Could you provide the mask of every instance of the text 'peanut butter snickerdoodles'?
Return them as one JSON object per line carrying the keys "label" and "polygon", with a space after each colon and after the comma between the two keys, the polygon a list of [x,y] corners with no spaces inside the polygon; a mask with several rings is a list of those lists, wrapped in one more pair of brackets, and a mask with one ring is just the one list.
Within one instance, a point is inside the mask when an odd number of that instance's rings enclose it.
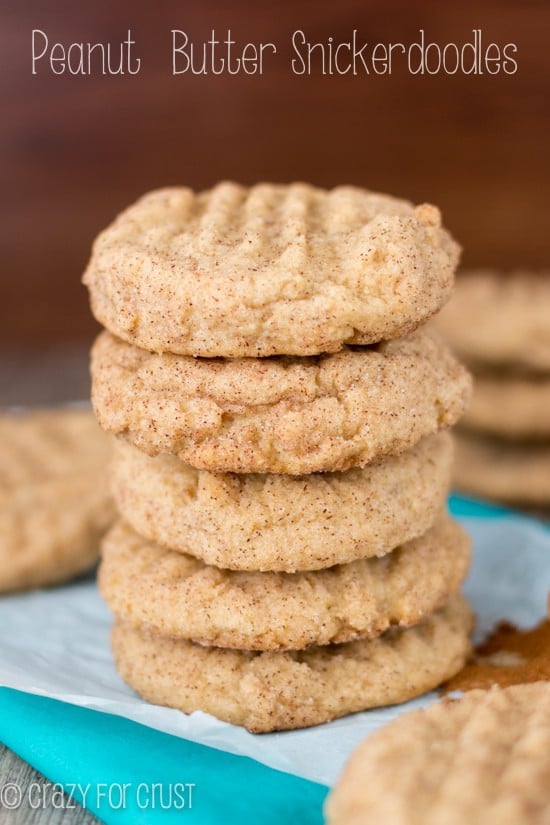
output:
{"label": "text 'peanut butter snickerdoodles'", "polygon": [[404,701],[436,686],[460,670],[468,654],[472,615],[459,590],[469,564],[469,540],[443,511],[450,480],[453,443],[446,432],[463,414],[471,392],[469,375],[435,334],[420,328],[449,298],[459,249],[441,224],[439,211],[348,186],[326,191],[302,184],[243,186],[223,183],[202,194],[178,187],[145,196],[98,237],[85,277],[96,317],[107,327],[92,349],[93,404],[101,426],[118,437],[110,477],[121,520],[104,540],[99,586],[116,619],[112,645],[121,676],[147,700],[192,712],[199,709],[256,732],[303,727],[376,706]]}
{"label": "text 'peanut butter snickerdoodles'", "polygon": [[98,558],[100,538],[114,519],[114,510],[107,488],[106,466],[109,452],[108,438],[102,433],[89,410],[60,409],[15,413],[3,413],[0,419],[0,593],[8,592],[62,583],[91,569]]}
{"label": "text 'peanut butter snickerdoodles'", "polygon": [[475,390],[471,406],[461,423],[457,443],[455,478],[457,486],[467,492],[513,504],[550,506],[550,272],[537,274],[518,272],[508,275],[482,271],[467,273],[459,278],[454,298],[437,319],[437,326],[457,353],[466,359],[475,374]]}

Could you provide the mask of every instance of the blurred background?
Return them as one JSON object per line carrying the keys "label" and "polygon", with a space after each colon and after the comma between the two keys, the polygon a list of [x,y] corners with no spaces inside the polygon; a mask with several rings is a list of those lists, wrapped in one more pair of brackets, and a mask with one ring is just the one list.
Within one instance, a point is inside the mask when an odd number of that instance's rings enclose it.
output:
{"label": "blurred background", "polygon": [[[123,207],[149,188],[172,184],[206,187],[223,177],[242,181],[303,179],[326,186],[349,182],[441,206],[446,224],[464,246],[464,266],[547,267],[550,259],[548,163],[550,60],[547,38],[550,25],[550,5],[542,0],[465,0],[458,4],[396,0],[297,0],[286,3],[260,3],[249,0],[157,0],[153,2],[49,2],[4,0],[0,6],[1,54],[2,270],[0,293],[0,403],[9,404],[86,395],[86,350],[96,331],[80,281],[93,238]],[[289,69],[291,33],[301,27],[311,40],[348,39],[354,27],[368,41],[411,41],[423,27],[429,40],[463,43],[479,27],[487,41],[517,44],[519,69],[514,76],[411,76],[402,69],[389,76],[294,76]],[[171,76],[171,28],[185,29],[193,40],[207,40],[212,28],[224,34],[228,27],[237,41],[272,41],[278,44],[278,59],[269,61],[263,76]],[[44,29],[51,42],[121,42],[130,27],[143,63],[139,75],[116,77],[31,74],[31,29]],[[54,373],[46,367],[53,357],[58,366]]]}

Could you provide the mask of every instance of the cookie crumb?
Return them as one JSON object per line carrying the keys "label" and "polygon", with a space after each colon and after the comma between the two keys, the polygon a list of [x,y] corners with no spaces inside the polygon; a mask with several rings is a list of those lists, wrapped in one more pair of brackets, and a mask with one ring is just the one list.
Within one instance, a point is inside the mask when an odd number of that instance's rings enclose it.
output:
{"label": "cookie crumb", "polygon": [[440,689],[444,694],[458,690],[465,691],[477,688],[487,689],[493,685],[506,686],[543,681],[550,681],[550,620],[546,618],[533,628],[528,630],[520,630],[511,623],[506,621],[501,622],[483,643],[475,648],[472,658],[466,663],[465,667]]}

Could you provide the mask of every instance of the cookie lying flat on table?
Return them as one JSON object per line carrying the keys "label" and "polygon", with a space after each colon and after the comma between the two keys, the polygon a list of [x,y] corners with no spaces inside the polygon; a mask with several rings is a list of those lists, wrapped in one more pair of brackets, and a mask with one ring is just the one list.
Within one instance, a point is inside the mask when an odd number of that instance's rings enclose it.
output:
{"label": "cookie lying flat on table", "polygon": [[550,372],[550,271],[537,274],[521,272],[504,275],[491,271],[472,271],[457,278],[453,297],[434,322],[455,352],[469,363],[498,366],[512,366]]}
{"label": "cookie lying flat on table", "polygon": [[423,536],[406,544],[380,559],[363,560],[310,573],[269,573],[228,571],[205,565],[191,556],[175,552],[145,540],[122,522],[118,523],[103,540],[99,585],[107,604],[118,619],[162,636],[187,639],[206,645],[249,650],[287,650],[376,637],[392,626],[408,627],[418,623],[444,604],[459,588],[467,572],[470,555],[470,542],[463,530],[447,516],[440,516],[434,527]]}
{"label": "cookie lying flat on table", "polygon": [[98,321],[122,339],[151,351],[211,357],[267,356],[280,354],[309,355],[340,350],[345,343],[370,343],[407,334],[434,314],[449,297],[460,248],[442,227],[438,209],[426,204],[416,207],[406,201],[348,186],[328,191],[300,183],[288,185],[259,184],[250,188],[226,182],[200,194],[184,187],[159,190],[142,197],[97,238],[84,280],[90,291],[92,310]]}
{"label": "cookie lying flat on table", "polygon": [[529,378],[509,375],[491,377],[484,374],[475,377],[475,391],[469,408],[461,422],[463,427],[508,439],[550,439],[550,377]]}
{"label": "cookie lying flat on table", "polygon": [[309,358],[236,359],[197,359],[185,356],[152,354],[128,345],[106,332],[99,335],[92,352],[92,401],[102,428],[125,437],[148,454],[171,453],[193,466],[218,472],[306,474],[321,471],[338,471],[367,464],[410,449],[425,436],[453,425],[464,411],[471,393],[471,378],[437,337],[420,330],[407,337],[366,348],[348,349],[336,354]]}
{"label": "cookie lying flat on table", "polygon": [[91,568],[99,556],[99,538],[112,522],[114,511],[107,489],[106,472],[110,445],[89,411],[77,410],[52,410],[0,416],[0,592],[14,591],[64,582]]}
{"label": "cookie lying flat on table", "polygon": [[353,755],[325,805],[328,825],[362,825],[368,823],[401,825],[548,825],[550,814],[550,682],[537,683],[484,691],[471,691],[459,700],[440,702],[426,709],[403,715],[368,737]]}
{"label": "cookie lying flat on table", "polygon": [[216,474],[192,468],[172,456],[149,457],[130,444],[120,441],[116,442],[111,469],[111,488],[120,513],[139,534],[160,544],[195,556],[210,564],[223,568],[258,571],[274,570],[291,572],[318,569],[367,557],[385,555],[397,546],[422,534],[431,527],[444,505],[450,485],[453,451],[452,436],[445,431],[425,438],[409,451],[363,469],[354,468],[342,473],[315,474],[296,477],[281,475]]}
{"label": "cookie lying flat on table", "polygon": [[517,443],[503,440],[491,439],[469,433],[460,432],[455,434],[456,458],[453,473],[455,486],[462,491],[483,497],[513,504],[525,504],[542,505],[550,503],[550,442]]}
{"label": "cookie lying flat on table", "polygon": [[468,638],[472,623],[471,611],[461,596],[454,596],[447,605],[420,624],[405,630],[390,630],[375,639],[287,652],[246,652],[200,646],[191,642],[155,636],[125,623],[115,623],[112,640],[116,665],[124,681],[150,702],[177,708],[187,713],[200,710],[255,732],[302,728],[321,723],[360,710],[405,701],[437,686],[461,668],[470,650]]}

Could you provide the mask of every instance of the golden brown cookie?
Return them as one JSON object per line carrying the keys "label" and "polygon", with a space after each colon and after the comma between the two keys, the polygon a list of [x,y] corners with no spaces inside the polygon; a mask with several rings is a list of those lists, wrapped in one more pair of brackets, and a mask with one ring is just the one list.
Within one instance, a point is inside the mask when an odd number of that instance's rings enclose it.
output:
{"label": "golden brown cookie", "polygon": [[107,492],[106,469],[109,453],[109,443],[89,411],[67,409],[2,415],[0,423],[0,593],[61,583],[91,568],[98,557],[100,537],[110,524],[114,516],[113,507]]}
{"label": "golden brown cookie", "polygon": [[467,572],[470,554],[470,541],[459,525],[447,516],[441,516],[433,527],[423,536],[405,544],[382,558],[363,560],[309,573],[270,573],[229,571],[206,565],[191,556],[165,549],[142,538],[123,522],[119,522],[103,540],[99,585],[107,604],[118,619],[162,636],[187,639],[206,645],[249,650],[287,650],[376,637],[392,626],[407,627],[418,623],[444,604],[459,588]]}
{"label": "golden brown cookie", "polygon": [[550,271],[537,274],[520,272],[504,275],[491,271],[474,271],[460,276],[457,280],[453,298],[435,320],[435,324],[457,354],[469,363],[486,365],[516,367],[550,372]]}
{"label": "golden brown cookie", "polygon": [[513,504],[523,504],[544,505],[550,503],[550,442],[532,443],[516,443],[508,441],[487,438],[464,432],[456,433],[456,457],[454,471],[454,483],[459,490],[486,498]]}
{"label": "golden brown cookie", "polygon": [[197,359],[185,356],[152,354],[128,345],[106,332],[99,336],[92,351],[93,404],[103,429],[124,437],[149,454],[171,453],[192,466],[219,472],[307,474],[319,471],[338,471],[367,464],[410,449],[425,436],[454,424],[464,411],[471,392],[471,379],[438,338],[419,330],[408,337],[366,348],[348,349],[336,354],[303,359],[282,357],[267,359]]}
{"label": "golden brown cookie", "polygon": [[287,185],[259,184],[250,188],[226,182],[198,194],[185,187],[164,189],[148,194],[126,210],[97,238],[83,282],[89,287],[93,313],[101,323],[119,337],[146,350],[212,357],[227,356],[311,355],[340,350],[345,343],[370,343],[407,334],[434,314],[449,297],[460,248],[442,227],[438,208],[426,204],[416,207],[406,201],[348,186],[327,191],[301,183]]}
{"label": "golden brown cookie", "polygon": [[342,473],[326,473],[295,477],[282,475],[217,474],[195,469],[171,456],[148,456],[126,442],[116,443],[111,471],[111,486],[119,511],[139,534],[167,547],[191,554],[216,567],[238,570],[291,572],[318,569],[371,556],[381,556],[403,543],[422,534],[431,527],[444,505],[450,485],[453,451],[452,436],[445,431],[425,438],[409,451],[365,468],[353,468]]}
{"label": "golden brown cookie", "polygon": [[550,820],[550,682],[483,691],[471,691],[460,700],[440,702],[425,709],[403,715],[367,738],[355,752],[326,802],[325,811],[328,825],[391,825],[531,825],[546,825]]}
{"label": "golden brown cookie", "polygon": [[508,439],[550,439],[550,377],[491,376],[486,374],[482,374],[475,377],[475,390],[471,404],[461,424],[466,428]]}
{"label": "golden brown cookie", "polygon": [[159,637],[124,623],[115,624],[112,641],[117,667],[123,679],[148,702],[177,708],[189,714],[200,709],[232,724],[244,726],[254,733],[306,727],[369,708],[405,701],[434,688],[461,668],[470,650],[468,638],[472,622],[471,611],[461,596],[454,596],[447,605],[420,624],[405,630],[393,629],[374,639],[286,652],[246,652],[200,646],[191,642]]}

